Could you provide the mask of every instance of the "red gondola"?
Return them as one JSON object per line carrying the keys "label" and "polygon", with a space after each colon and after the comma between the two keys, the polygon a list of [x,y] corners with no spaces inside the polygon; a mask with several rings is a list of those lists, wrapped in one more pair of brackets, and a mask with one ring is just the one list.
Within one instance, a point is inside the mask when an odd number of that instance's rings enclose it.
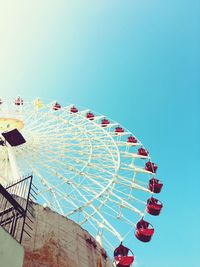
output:
{"label": "red gondola", "polygon": [[149,171],[153,173],[156,173],[158,167],[152,162],[148,161],[145,166],[145,168],[148,172]]}
{"label": "red gondola", "polygon": [[163,206],[161,202],[159,200],[152,197],[147,200],[147,205],[146,209],[147,213],[148,213],[155,216],[159,215]]}
{"label": "red gondola", "polygon": [[19,97],[17,97],[14,102],[16,106],[17,105],[18,106],[23,105],[23,99]]}
{"label": "red gondola", "polygon": [[74,106],[69,110],[73,113],[77,113],[78,111],[78,109]]}
{"label": "red gondola", "polygon": [[135,234],[136,238],[143,242],[149,242],[151,239],[154,233],[154,229],[150,223],[142,219],[137,223],[136,227],[136,231]]}
{"label": "red gondola", "polygon": [[137,143],[137,139],[135,137],[131,136],[129,136],[127,140],[127,142],[132,143]]}
{"label": "red gondola", "polygon": [[124,129],[123,128],[118,126],[118,127],[115,128],[115,133],[123,133],[124,131]]}
{"label": "red gondola", "polygon": [[148,156],[149,152],[143,148],[142,147],[138,149],[138,155],[144,156]]}
{"label": "red gondola", "polygon": [[102,119],[101,123],[102,127],[105,127],[110,124],[110,121],[104,118],[105,119]]}
{"label": "red gondola", "polygon": [[58,110],[61,109],[61,105],[57,102],[53,105],[52,109],[54,110]]}
{"label": "red gondola", "polygon": [[92,112],[88,112],[86,115],[86,118],[90,120],[93,120],[94,118],[94,114]]}
{"label": "red gondola", "polygon": [[[132,251],[128,248],[122,245],[122,241],[121,243],[114,251],[114,261],[117,267],[130,267],[132,264],[134,260],[134,256]],[[130,251],[131,255],[128,255]]]}
{"label": "red gondola", "polygon": [[162,189],[163,185],[163,183],[157,179],[155,179],[154,177],[150,179],[149,182],[149,190],[154,193],[160,193]]}

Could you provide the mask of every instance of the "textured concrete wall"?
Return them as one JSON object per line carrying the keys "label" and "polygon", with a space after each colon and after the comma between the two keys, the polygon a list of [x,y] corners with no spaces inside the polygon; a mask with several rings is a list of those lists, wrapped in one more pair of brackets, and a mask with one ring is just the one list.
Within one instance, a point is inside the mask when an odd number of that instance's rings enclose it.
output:
{"label": "textured concrete wall", "polygon": [[25,248],[25,258],[23,267],[110,267],[111,265],[109,259],[104,257],[105,252],[97,242],[90,236],[88,232],[84,230],[78,225],[72,221],[48,209],[45,209],[38,205],[34,205],[35,213],[35,217],[33,225],[33,231],[31,232],[32,238],[25,237],[22,243]]}
{"label": "textured concrete wall", "polygon": [[24,250],[22,246],[14,239],[1,227],[0,228],[0,266],[3,267],[22,267],[23,263],[24,255]]}

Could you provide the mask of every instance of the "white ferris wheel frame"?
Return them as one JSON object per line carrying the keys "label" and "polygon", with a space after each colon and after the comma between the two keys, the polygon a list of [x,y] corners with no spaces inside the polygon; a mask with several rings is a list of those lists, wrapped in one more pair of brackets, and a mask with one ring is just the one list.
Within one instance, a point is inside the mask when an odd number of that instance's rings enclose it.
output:
{"label": "white ferris wheel frame", "polygon": [[[82,219],[77,222],[81,225],[89,224],[91,228],[89,230],[92,235],[96,235],[98,240],[105,243],[105,246],[114,249],[110,241],[110,236],[114,237],[120,241],[124,240],[132,229],[136,228],[136,221],[132,221],[129,215],[124,214],[124,209],[131,214],[137,214],[138,218],[145,216],[146,201],[134,196],[136,191],[152,195],[152,192],[148,189],[147,184],[148,179],[141,181],[136,177],[141,174],[147,177],[153,175],[142,166],[135,165],[135,160],[141,160],[144,166],[144,160],[151,160],[149,156],[141,156],[130,150],[137,147],[143,147],[142,142],[132,143],[128,143],[125,139],[132,133],[124,128],[125,132],[116,134],[114,130],[119,124],[111,120],[107,127],[102,127],[100,121],[106,117],[95,112],[93,121],[85,117],[89,109],[82,109],[76,113],[69,112],[73,105],[66,106],[56,111],[51,109],[55,101],[44,105],[40,108],[35,107],[32,102],[24,102],[24,104],[16,107],[12,101],[5,101],[0,107],[0,118],[15,118],[23,121],[24,125],[22,132],[27,139],[27,143],[18,148],[4,147],[1,148],[0,156],[1,166],[0,171],[4,172],[5,176],[0,182],[11,182],[9,175],[11,168],[15,181],[22,175],[26,175],[23,170],[27,170],[37,177],[36,187],[39,180],[40,185],[39,190],[40,202],[45,203],[52,209],[69,218],[73,218],[77,214],[81,215]],[[115,227],[115,220],[120,221],[129,226],[129,231],[125,234],[121,235],[118,222]],[[72,190],[67,194],[62,188],[66,186]],[[135,207],[132,202],[143,205],[143,209]],[[71,208],[67,212],[63,208],[67,203]],[[132,174],[128,178],[125,173]],[[105,232],[109,233],[107,238]],[[45,177],[43,173],[45,169]],[[92,169],[92,173],[88,172]]]}

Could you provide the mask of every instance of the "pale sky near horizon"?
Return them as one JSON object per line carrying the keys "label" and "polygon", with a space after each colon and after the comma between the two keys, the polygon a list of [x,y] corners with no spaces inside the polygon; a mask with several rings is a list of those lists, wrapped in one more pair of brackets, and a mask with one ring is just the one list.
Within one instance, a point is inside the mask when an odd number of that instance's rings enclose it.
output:
{"label": "pale sky near horizon", "polygon": [[57,100],[63,104],[72,103],[90,108],[104,114],[125,126],[138,136],[150,152],[155,162],[159,165],[158,174],[164,183],[163,192],[158,196],[164,203],[163,213],[157,218],[151,218],[156,231],[153,240],[148,244],[139,243],[133,236],[131,247],[136,256],[137,262],[136,267],[200,267],[199,247],[200,233],[200,214],[199,199],[200,177],[198,169],[200,165],[199,146],[200,77],[199,73],[200,61],[200,37],[199,33],[200,21],[200,2],[196,0],[172,0],[166,1],[152,0],[128,1],[112,0],[97,0],[17,1],[0,1],[0,98],[13,98],[18,95],[29,99],[38,96],[46,100]]}

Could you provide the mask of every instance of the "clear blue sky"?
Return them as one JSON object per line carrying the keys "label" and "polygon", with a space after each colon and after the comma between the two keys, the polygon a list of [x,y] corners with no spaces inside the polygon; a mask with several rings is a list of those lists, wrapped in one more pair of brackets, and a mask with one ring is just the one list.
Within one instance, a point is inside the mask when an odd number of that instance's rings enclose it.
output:
{"label": "clear blue sky", "polygon": [[164,209],[159,218],[152,219],[156,232],[152,242],[148,244],[139,243],[133,237],[132,248],[137,257],[137,267],[200,267],[200,203],[199,199],[200,189],[200,171],[199,142],[200,124],[199,120],[200,108],[200,77],[199,73],[200,61],[200,36],[199,32],[200,22],[200,2],[196,0],[127,0],[123,1],[115,0],[97,0],[13,1],[0,2],[0,95],[4,97],[20,95],[27,97],[41,96],[41,98],[62,100],[61,103],[73,103],[93,109],[105,114],[124,125],[139,137],[144,144],[149,150],[153,159],[159,166],[158,176],[164,181],[164,188],[159,197],[164,203]]}

